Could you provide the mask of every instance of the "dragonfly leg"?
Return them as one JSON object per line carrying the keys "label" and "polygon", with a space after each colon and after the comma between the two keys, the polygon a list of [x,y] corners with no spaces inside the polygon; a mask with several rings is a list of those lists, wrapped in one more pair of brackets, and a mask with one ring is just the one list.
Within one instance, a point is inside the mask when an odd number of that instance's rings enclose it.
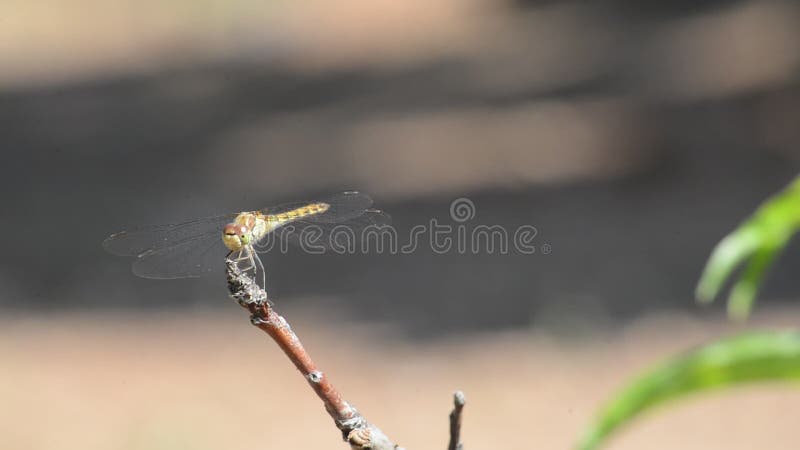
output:
{"label": "dragonfly leg", "polygon": [[242,270],[239,266],[239,255],[235,255],[236,251],[230,250],[226,256],[226,261],[228,261],[233,262],[240,271]]}
{"label": "dragonfly leg", "polygon": [[266,272],[263,263],[258,255],[253,251],[252,250],[251,255],[252,257],[258,265],[260,271],[262,275],[262,288],[266,293]]}
{"label": "dragonfly leg", "polygon": [[[244,253],[244,251],[245,250],[241,249],[236,252],[236,256],[232,259],[237,265],[242,272],[246,272],[250,271],[253,267],[252,266],[248,267],[244,267],[240,266],[240,263],[244,261],[248,261],[249,263],[249,258]],[[235,252],[231,252],[232,255]]]}
{"label": "dragonfly leg", "polygon": [[260,261],[252,248],[247,248],[246,253],[246,257],[250,265],[253,269],[253,274],[255,278],[258,274],[260,266],[263,272],[263,266],[256,263],[256,260]]}
{"label": "dragonfly leg", "polygon": [[[244,249],[240,249],[237,253],[235,260],[238,263],[245,261],[250,262],[250,259],[248,254],[246,254]],[[243,271],[247,271],[251,269],[253,266],[248,266],[243,269]]]}
{"label": "dragonfly leg", "polygon": [[[227,258],[235,263],[242,273],[246,273],[251,272],[254,280],[256,280],[260,271],[261,279],[260,287],[266,292],[266,274],[264,266],[254,249],[250,247],[244,247],[235,252],[233,251],[229,252]],[[242,262],[246,262],[246,265],[242,266]]]}

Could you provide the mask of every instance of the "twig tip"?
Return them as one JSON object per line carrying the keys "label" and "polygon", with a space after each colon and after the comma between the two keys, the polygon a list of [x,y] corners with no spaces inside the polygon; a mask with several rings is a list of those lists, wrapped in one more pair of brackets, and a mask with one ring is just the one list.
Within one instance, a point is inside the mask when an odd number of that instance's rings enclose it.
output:
{"label": "twig tip", "polygon": [[454,405],[457,407],[462,407],[465,405],[466,401],[465,395],[462,390],[461,392],[460,390],[455,392],[453,396],[454,398]]}

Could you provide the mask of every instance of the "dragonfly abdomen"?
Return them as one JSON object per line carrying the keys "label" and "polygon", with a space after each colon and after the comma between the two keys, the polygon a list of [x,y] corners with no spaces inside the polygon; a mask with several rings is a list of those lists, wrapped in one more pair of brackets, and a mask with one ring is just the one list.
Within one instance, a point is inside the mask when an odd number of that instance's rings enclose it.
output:
{"label": "dragonfly abdomen", "polygon": [[296,220],[322,213],[326,212],[330,208],[330,204],[319,202],[317,203],[313,203],[288,211],[276,214],[267,214],[265,217],[268,222],[275,222],[280,225]]}
{"label": "dragonfly abdomen", "polygon": [[323,213],[331,209],[328,203],[319,202],[312,203],[286,211],[280,213],[268,214],[264,214],[260,212],[255,212],[249,215],[255,219],[254,223],[250,228],[252,231],[255,242],[258,242],[268,234],[276,229],[292,222]]}

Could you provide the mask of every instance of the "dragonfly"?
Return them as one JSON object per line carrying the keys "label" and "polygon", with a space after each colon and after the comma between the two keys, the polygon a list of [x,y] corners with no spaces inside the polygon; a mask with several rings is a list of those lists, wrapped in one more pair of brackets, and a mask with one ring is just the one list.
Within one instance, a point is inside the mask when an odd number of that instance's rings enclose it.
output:
{"label": "dragonfly", "polygon": [[143,278],[162,279],[193,278],[219,271],[228,258],[241,265],[242,272],[251,271],[254,276],[260,274],[261,287],[266,289],[266,277],[264,267],[258,255],[268,238],[274,238],[273,242],[283,240],[297,244],[309,244],[322,249],[331,249],[335,244],[335,233],[344,230],[357,237],[359,232],[370,226],[388,225],[391,220],[389,215],[372,207],[373,201],[367,194],[355,191],[347,191],[316,201],[297,202],[265,208],[259,210],[225,214],[172,224],[143,227],[113,234],[103,241],[103,247],[111,254],[136,257],[131,267],[134,274]]}

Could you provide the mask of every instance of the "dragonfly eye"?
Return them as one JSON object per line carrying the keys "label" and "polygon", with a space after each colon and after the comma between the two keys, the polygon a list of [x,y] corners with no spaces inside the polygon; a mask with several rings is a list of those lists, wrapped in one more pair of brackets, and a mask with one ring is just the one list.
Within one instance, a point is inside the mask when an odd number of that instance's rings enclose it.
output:
{"label": "dragonfly eye", "polygon": [[238,236],[242,238],[248,234],[248,230],[247,226],[231,223],[224,226],[223,234],[227,236]]}

